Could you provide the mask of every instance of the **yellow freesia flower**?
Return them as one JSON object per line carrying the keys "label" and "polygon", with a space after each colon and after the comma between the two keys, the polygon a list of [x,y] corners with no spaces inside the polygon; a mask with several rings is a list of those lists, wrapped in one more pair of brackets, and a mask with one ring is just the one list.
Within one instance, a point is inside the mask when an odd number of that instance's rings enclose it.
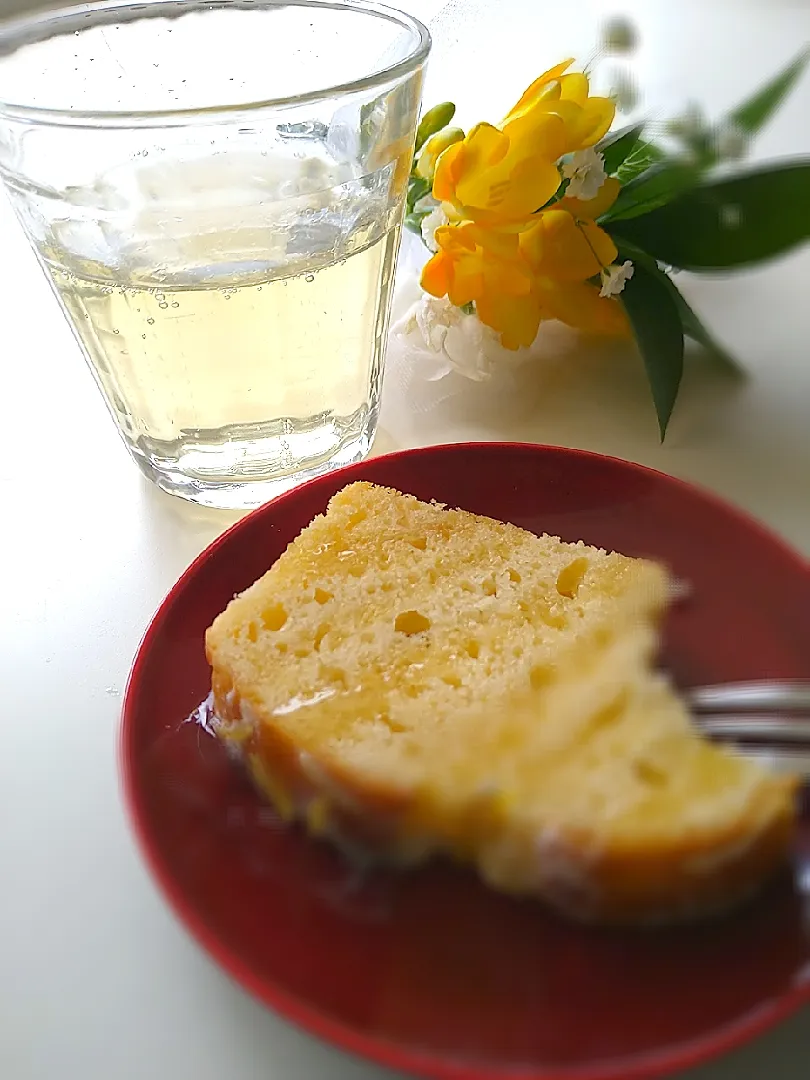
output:
{"label": "yellow freesia flower", "polygon": [[514,350],[531,344],[536,336],[541,316],[538,299],[533,290],[530,270],[521,258],[516,234],[486,231],[470,221],[457,226],[445,226],[436,230],[435,237],[439,249],[423,268],[421,283],[424,290],[436,297],[447,296],[457,307],[475,301],[477,318],[499,333],[504,347]]}
{"label": "yellow freesia flower", "polygon": [[564,124],[559,118],[550,114],[538,125],[532,140],[514,140],[492,125],[484,123],[475,126],[464,139],[443,152],[439,157],[433,181],[433,194],[436,199],[450,203],[462,217],[489,226],[520,226],[555,194],[561,182],[556,163],[564,148]]}
{"label": "yellow freesia flower", "polygon": [[[445,226],[436,230],[437,251],[424,267],[421,282],[425,291],[436,297],[446,296],[458,307],[474,301],[478,318],[499,333],[503,347],[514,350],[533,343],[542,319],[557,319],[588,333],[619,334],[626,331],[626,317],[617,300],[599,296],[599,286],[590,284],[583,278],[537,272],[526,257],[524,237],[513,233],[485,229],[470,221],[458,226]],[[556,269],[551,258],[538,264],[542,270]],[[592,266],[579,267],[577,272],[592,276]],[[569,213],[562,211],[562,215],[573,221]]]}
{"label": "yellow freesia flower", "polygon": [[469,221],[456,226],[443,226],[436,229],[435,238],[438,250],[422,269],[421,286],[433,296],[440,297],[446,295],[454,305],[461,307],[471,302],[479,302],[486,294],[525,295],[531,290],[531,274],[529,268],[520,258],[517,236],[489,233]]}
{"label": "yellow freesia flower", "polygon": [[592,199],[566,196],[550,204],[561,184],[560,158],[592,146],[606,133],[614,117],[614,105],[609,99],[590,97],[587,76],[576,73],[566,74],[571,60],[547,71],[529,87],[499,127],[482,122],[449,146],[439,146],[432,189],[452,224],[435,230],[436,252],[423,269],[422,286],[429,293],[461,307],[474,301],[478,318],[499,333],[503,345],[513,350],[533,343],[542,319],[556,319],[589,333],[612,334],[626,332],[627,320],[620,303],[610,296],[600,296],[600,285],[592,283],[617,257],[617,248],[608,234],[595,223],[616,200],[621,186],[615,178],[605,179]]}
{"label": "yellow freesia flower", "polygon": [[554,196],[561,182],[558,161],[563,155],[591,146],[601,138],[609,128],[615,112],[613,102],[606,98],[590,97],[587,76],[578,73],[564,74],[572,61],[567,61],[541,76],[527,90],[499,127],[485,123],[477,124],[463,140],[452,145],[439,156],[434,177],[433,192],[435,198],[452,205],[461,217],[489,227],[520,229],[527,225],[531,216]]}
{"label": "yellow freesia flower", "polygon": [[520,250],[534,274],[566,282],[583,282],[598,275],[617,258],[617,248],[609,235],[592,221],[576,219],[567,209],[559,209],[556,205],[537,216],[536,224],[521,234],[519,240]]}
{"label": "yellow freesia flower", "polygon": [[580,72],[565,74],[573,61],[569,59],[546,72],[531,84],[505,118],[501,126],[505,134],[521,139],[529,137],[542,118],[550,113],[559,116],[566,124],[566,145],[561,153],[571,153],[592,146],[602,138],[609,129],[615,114],[615,103],[609,98],[589,97],[589,82],[586,75]]}

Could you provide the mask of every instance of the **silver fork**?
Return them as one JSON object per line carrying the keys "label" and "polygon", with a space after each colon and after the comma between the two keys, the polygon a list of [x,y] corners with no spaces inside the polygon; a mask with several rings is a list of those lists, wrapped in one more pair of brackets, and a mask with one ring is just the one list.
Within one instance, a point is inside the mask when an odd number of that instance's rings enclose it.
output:
{"label": "silver fork", "polygon": [[712,738],[734,744],[737,752],[757,759],[777,770],[797,773],[810,780],[810,682],[762,681],[699,687],[686,691],[686,697],[698,727]]}

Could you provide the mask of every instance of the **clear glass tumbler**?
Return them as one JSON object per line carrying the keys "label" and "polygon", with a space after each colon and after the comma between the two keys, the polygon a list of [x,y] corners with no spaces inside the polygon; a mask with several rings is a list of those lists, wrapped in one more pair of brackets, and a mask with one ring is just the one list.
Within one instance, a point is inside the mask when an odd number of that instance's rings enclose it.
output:
{"label": "clear glass tumbler", "polygon": [[42,263],[131,454],[144,473],[168,491],[209,506],[244,507],[260,503],[303,479],[362,458],[370,448],[378,417],[385,338],[404,201],[430,37],[419,21],[381,5],[360,0],[125,0],[33,15],[0,27],[0,172],[15,210]]}

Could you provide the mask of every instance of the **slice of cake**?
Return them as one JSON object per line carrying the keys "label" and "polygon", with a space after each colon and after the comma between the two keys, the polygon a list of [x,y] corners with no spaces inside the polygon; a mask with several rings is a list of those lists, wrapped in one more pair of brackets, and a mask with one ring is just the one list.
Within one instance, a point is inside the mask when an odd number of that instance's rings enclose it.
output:
{"label": "slice of cake", "polygon": [[439,852],[473,865],[496,889],[542,897],[572,916],[609,921],[644,921],[690,917],[729,905],[756,888],[787,856],[794,819],[794,783],[704,742],[663,677],[653,671],[658,626],[671,586],[663,567],[431,504],[364,482],[341,490],[262,578],[230,604],[207,631],[218,736],[240,751],[258,785],[285,819],[301,819],[312,834],[329,838],[357,856],[412,864]]}

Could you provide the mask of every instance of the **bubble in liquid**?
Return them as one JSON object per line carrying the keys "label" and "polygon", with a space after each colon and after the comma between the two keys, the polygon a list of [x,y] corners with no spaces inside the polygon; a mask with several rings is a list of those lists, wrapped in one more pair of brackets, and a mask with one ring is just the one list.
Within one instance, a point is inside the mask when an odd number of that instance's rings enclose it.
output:
{"label": "bubble in liquid", "polygon": [[147,323],[150,325],[154,325],[155,319],[150,317],[147,319]]}
{"label": "bubble in liquid", "polygon": [[168,308],[168,304],[164,302],[163,302],[158,305],[161,310],[169,309]]}
{"label": "bubble in liquid", "polygon": [[305,278],[305,280],[309,283],[314,282],[315,278],[313,274],[307,274]]}
{"label": "bubble in liquid", "polygon": [[176,302],[172,302],[171,307],[177,309],[175,308],[179,308],[179,303],[175,301]]}

